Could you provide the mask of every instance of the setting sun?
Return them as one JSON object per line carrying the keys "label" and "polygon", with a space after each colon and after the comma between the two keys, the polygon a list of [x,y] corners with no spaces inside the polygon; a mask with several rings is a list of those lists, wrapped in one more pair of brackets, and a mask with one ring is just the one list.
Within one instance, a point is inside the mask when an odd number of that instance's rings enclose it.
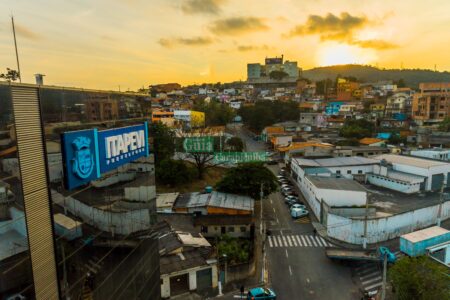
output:
{"label": "setting sun", "polygon": [[369,63],[373,60],[374,56],[370,53],[366,51],[362,51],[357,47],[347,45],[339,44],[329,44],[331,45],[326,45],[318,51],[317,56],[317,61],[320,66],[324,66],[346,64],[354,64],[352,63],[365,64]]}

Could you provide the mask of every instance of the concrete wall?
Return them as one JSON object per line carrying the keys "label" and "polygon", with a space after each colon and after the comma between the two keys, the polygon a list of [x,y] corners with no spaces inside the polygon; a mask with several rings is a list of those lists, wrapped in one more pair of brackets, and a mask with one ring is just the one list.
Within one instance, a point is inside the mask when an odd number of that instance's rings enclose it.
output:
{"label": "concrete wall", "polygon": [[9,210],[9,214],[11,218],[11,220],[3,221],[0,222],[0,234],[3,234],[11,230],[15,230],[16,231],[21,235],[25,237],[27,236],[26,226],[25,221],[24,212],[14,207],[10,207]]}
{"label": "concrete wall", "polygon": [[[436,224],[437,220],[439,205],[436,205],[428,207],[404,213],[381,218],[369,219],[367,227],[368,237],[368,243],[375,243],[392,239],[404,234]],[[362,244],[363,240],[364,226],[364,221],[361,219],[353,219],[344,217],[329,213],[327,220],[327,232],[328,236],[335,239],[353,244]],[[446,201],[442,206],[442,215],[441,220],[447,220],[450,216],[450,201]]]}
{"label": "concrete wall", "polygon": [[108,232],[125,235],[142,230],[146,230],[151,226],[150,221],[150,213],[149,209],[142,209],[124,212],[113,212],[89,206],[72,197],[66,197],[64,202],[62,195],[53,190],[52,191],[52,198],[54,202],[63,207],[65,206],[69,212],[82,219],[82,221],[103,231]]}
{"label": "concrete wall", "polygon": [[425,189],[427,190],[431,190],[432,179],[432,175],[439,174],[444,174],[445,179],[446,181],[447,175],[450,171],[450,163],[447,167],[446,165],[427,168],[421,168],[413,166],[393,163],[393,169],[399,171],[414,174],[423,176],[427,177],[427,181]]}
{"label": "concrete wall", "polygon": [[151,200],[156,199],[156,187],[153,185],[151,186],[128,187],[125,187],[124,191],[125,195],[125,199],[129,200],[130,201],[134,201],[147,202]]}
{"label": "concrete wall", "polygon": [[377,176],[379,175],[368,174],[367,176],[367,180],[368,182],[377,186],[384,187],[393,190],[408,194],[414,193],[420,191],[420,183],[412,184],[411,184],[404,182],[397,181],[394,179],[390,179],[383,177]]}
{"label": "concrete wall", "polygon": [[314,187],[313,192],[315,192],[316,198],[321,199],[327,203],[331,207],[354,206],[364,206],[366,203],[367,192],[363,191],[336,190],[334,189],[321,189]]}

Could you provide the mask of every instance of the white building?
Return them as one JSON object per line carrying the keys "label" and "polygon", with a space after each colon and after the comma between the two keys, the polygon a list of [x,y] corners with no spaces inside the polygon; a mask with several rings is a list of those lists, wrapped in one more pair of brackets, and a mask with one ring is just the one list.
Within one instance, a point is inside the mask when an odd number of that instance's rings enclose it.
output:
{"label": "white building", "polygon": [[384,154],[373,158],[377,160],[385,162],[391,165],[393,170],[405,173],[422,176],[426,179],[422,185],[421,190],[432,191],[439,191],[444,182],[448,187],[450,183],[449,179],[450,167],[450,163],[430,160],[414,157],[389,154]]}
{"label": "white building", "polygon": [[432,149],[414,150],[409,153],[413,156],[427,158],[429,158],[444,161],[450,161],[450,149],[434,148],[435,149]]}

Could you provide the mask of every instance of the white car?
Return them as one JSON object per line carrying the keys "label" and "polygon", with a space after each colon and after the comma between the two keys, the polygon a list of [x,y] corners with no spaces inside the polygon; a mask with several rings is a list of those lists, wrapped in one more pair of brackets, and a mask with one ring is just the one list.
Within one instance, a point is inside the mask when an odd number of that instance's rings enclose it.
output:
{"label": "white car", "polygon": [[290,208],[290,210],[299,209],[307,210],[306,209],[306,207],[304,205],[296,203],[297,204],[293,204]]}
{"label": "white car", "polygon": [[304,209],[300,209],[298,208],[296,209],[292,209],[291,212],[291,217],[295,219],[303,217],[308,215],[310,213],[306,210]]}

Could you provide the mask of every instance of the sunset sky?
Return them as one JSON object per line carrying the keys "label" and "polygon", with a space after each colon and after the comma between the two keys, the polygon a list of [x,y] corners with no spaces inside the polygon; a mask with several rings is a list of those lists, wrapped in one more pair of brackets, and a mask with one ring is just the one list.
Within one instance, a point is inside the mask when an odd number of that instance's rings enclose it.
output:
{"label": "sunset sky", "polygon": [[304,69],[332,64],[353,63],[371,64],[387,68],[399,68],[402,63],[404,68],[434,68],[435,63],[438,70],[450,70],[450,0],[402,0],[398,1],[376,0],[132,0],[16,0],[12,1],[0,0],[0,73],[8,67],[16,69],[10,18],[11,13],[15,17],[23,81],[34,83],[33,73],[46,73],[45,84],[104,89],[134,89],[156,83],[177,82],[182,84],[242,80],[246,80],[246,63],[263,62],[265,57],[284,54],[285,59],[298,61],[299,66]]}

